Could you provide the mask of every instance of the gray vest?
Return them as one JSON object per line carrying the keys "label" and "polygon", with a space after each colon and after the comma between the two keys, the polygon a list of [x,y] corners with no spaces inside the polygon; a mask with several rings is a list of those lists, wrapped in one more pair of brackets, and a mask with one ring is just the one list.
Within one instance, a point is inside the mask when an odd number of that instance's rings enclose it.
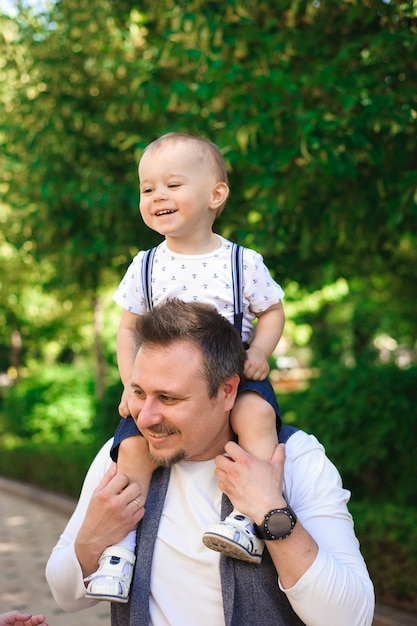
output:
{"label": "gray vest", "polygon": [[[276,571],[266,549],[263,555],[262,564],[258,566],[220,555],[220,568],[225,622],[226,626],[303,626],[304,624],[294,612],[284,593],[278,588]],[[146,514],[138,526],[137,537],[137,558],[129,602],[125,604],[112,603],[111,614],[111,626],[149,626],[149,611],[150,575],[155,541],[169,481],[170,468],[159,468],[154,473],[146,505]],[[279,434],[279,441],[284,443],[297,429],[283,424]],[[232,505],[224,494],[222,500],[222,520],[232,511]],[[195,626],[190,624],[174,624],[171,626]]]}

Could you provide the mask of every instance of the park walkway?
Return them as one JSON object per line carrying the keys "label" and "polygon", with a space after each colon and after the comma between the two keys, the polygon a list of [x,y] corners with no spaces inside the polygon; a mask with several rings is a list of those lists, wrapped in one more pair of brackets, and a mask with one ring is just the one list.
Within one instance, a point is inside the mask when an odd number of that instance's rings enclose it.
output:
{"label": "park walkway", "polygon": [[[104,602],[91,609],[74,614],[64,613],[56,604],[47,585],[44,572],[46,562],[74,507],[74,502],[69,499],[53,495],[33,487],[0,477],[0,613],[13,609],[28,610],[35,614],[44,612],[49,626],[110,626],[109,605]],[[412,615],[386,607],[377,607],[373,626],[417,626],[417,615]]]}
{"label": "park walkway", "polygon": [[45,614],[49,626],[110,626],[109,604],[104,601],[91,609],[74,614],[67,614],[59,608],[52,596],[45,579],[45,565],[52,549],[59,537],[74,507],[74,503],[64,498],[57,497],[30,487],[0,477],[0,613],[14,609]]}

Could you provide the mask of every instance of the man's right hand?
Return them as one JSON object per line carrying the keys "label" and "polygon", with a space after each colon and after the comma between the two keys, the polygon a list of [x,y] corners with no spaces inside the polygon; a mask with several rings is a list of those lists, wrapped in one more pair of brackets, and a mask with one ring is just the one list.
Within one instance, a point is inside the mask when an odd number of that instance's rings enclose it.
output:
{"label": "man's right hand", "polygon": [[144,506],[145,498],[142,494],[140,485],[136,483],[129,484],[129,478],[123,474],[117,474],[116,464],[112,464],[93,494],[84,519],[75,541],[75,551],[85,577],[97,570],[98,560],[105,548],[118,542],[134,529],[143,516],[145,511]]}

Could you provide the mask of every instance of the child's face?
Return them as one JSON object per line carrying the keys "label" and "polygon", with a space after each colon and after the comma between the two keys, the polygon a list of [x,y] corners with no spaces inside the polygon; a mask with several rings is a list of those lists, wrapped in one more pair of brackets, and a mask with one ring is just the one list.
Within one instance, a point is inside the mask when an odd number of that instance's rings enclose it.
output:
{"label": "child's face", "polygon": [[228,189],[226,184],[217,182],[213,166],[198,146],[186,141],[173,141],[150,150],[143,155],[139,165],[140,193],[140,211],[143,219],[147,226],[164,236],[185,239],[210,233],[220,203],[227,197]]}

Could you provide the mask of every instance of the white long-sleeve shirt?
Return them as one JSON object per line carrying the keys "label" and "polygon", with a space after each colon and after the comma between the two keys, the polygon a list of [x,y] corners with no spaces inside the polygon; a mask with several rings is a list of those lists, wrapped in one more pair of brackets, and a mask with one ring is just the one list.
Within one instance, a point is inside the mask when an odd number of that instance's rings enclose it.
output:
{"label": "white long-sleeve shirt", "polygon": [[[312,535],[319,547],[318,555],[311,566],[292,588],[283,589],[277,576],[277,584],[286,595],[295,612],[307,626],[371,626],[374,607],[373,586],[360,551],[347,505],[350,495],[342,486],[340,474],[326,456],[323,448],[314,436],[298,431],[287,440],[284,479],[284,493],[305,529]],[[182,462],[173,466],[155,546],[151,579],[150,626],[180,626],[197,623],[201,626],[221,626],[224,622],[219,564],[219,554],[208,549],[203,545],[201,538],[208,525],[220,518],[221,494],[214,476],[214,460],[202,462]],[[86,478],[77,508],[54,549],[47,564],[46,574],[49,585],[58,604],[66,611],[77,611],[93,605],[95,601],[86,599],[82,572],[74,550],[74,542],[84,517],[93,491],[110,465],[109,450],[112,442],[108,442],[101,450],[92,464]],[[192,590],[184,603],[184,588]]]}

